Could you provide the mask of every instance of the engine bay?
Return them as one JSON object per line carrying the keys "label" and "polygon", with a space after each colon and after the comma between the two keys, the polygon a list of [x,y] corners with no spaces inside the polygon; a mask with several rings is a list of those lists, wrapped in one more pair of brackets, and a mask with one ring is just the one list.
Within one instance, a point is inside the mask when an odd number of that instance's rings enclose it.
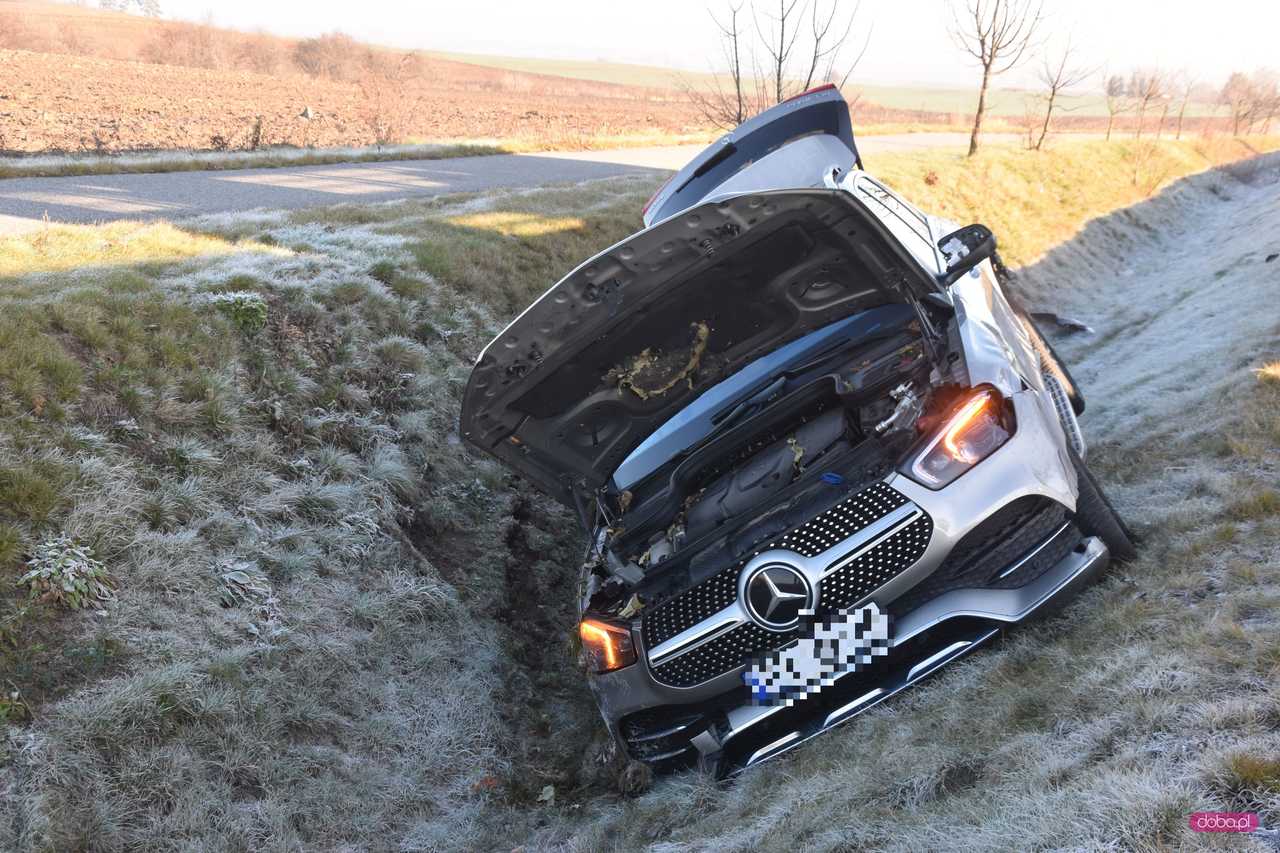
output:
{"label": "engine bay", "polygon": [[751,550],[829,509],[847,496],[889,473],[918,438],[933,413],[953,403],[968,382],[957,346],[935,363],[926,350],[918,322],[914,319],[875,337],[848,341],[775,376],[762,389],[716,413],[710,433],[625,489],[603,490],[597,498],[598,522],[584,568],[580,602],[582,612],[628,617],[642,607],[677,594],[748,554]]}

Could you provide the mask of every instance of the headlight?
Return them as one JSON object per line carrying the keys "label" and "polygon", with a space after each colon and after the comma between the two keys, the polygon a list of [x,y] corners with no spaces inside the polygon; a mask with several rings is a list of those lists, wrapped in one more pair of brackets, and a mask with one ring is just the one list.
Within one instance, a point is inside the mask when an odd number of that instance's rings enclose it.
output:
{"label": "headlight", "polygon": [[589,671],[597,673],[609,672],[636,662],[636,654],[629,627],[622,625],[614,624],[594,619],[585,619],[580,623],[579,631],[585,663]]}
{"label": "headlight", "polygon": [[1015,426],[1011,409],[994,388],[981,388],[965,398],[942,418],[942,424],[918,448],[909,454],[899,471],[925,487],[936,490],[946,486],[1004,444],[1014,432]]}

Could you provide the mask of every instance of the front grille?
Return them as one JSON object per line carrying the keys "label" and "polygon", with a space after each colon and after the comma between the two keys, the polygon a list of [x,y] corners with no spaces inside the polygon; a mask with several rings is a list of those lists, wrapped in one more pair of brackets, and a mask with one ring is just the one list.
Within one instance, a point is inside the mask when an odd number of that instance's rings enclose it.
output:
{"label": "front grille", "polygon": [[933,524],[929,514],[922,514],[919,518],[845,566],[829,574],[821,582],[818,609],[820,614],[852,605],[918,561],[925,551],[932,535]]}
{"label": "front grille", "polygon": [[852,535],[907,502],[907,498],[883,482],[878,482],[842,501],[809,521],[766,543],[739,562],[729,566],[676,597],[645,611],[642,622],[643,637],[647,648],[652,648],[729,606],[737,596],[738,577],[742,568],[751,558],[772,548],[785,548],[808,557],[814,556]]}
{"label": "front grille", "polygon": [[[762,546],[744,558],[673,599],[643,612],[642,633],[646,647],[650,649],[729,606],[736,599],[739,573],[749,560],[770,549],[781,548],[812,558],[852,536],[907,503],[907,498],[883,482],[877,482]],[[821,614],[854,603],[916,562],[922,556],[932,534],[932,520],[923,512],[917,519],[823,580],[818,607]],[[798,632],[770,632],[752,623],[745,623],[652,669],[656,681],[676,687],[691,687],[741,666],[749,656],[784,645]]]}
{"label": "front grille", "polygon": [[779,632],[767,631],[754,623],[746,622],[682,655],[651,669],[655,679],[670,686],[685,687],[694,686],[738,667],[752,654],[767,649],[778,648],[797,635],[799,631]]}

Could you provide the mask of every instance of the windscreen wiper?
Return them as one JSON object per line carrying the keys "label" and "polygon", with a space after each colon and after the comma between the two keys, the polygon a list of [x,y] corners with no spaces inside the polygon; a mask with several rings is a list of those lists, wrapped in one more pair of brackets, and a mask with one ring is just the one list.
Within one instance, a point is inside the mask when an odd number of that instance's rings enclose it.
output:
{"label": "windscreen wiper", "polygon": [[726,428],[739,420],[747,414],[757,410],[771,401],[785,386],[787,377],[783,375],[778,377],[763,388],[740,402],[732,408],[717,414],[711,420],[716,432]]}

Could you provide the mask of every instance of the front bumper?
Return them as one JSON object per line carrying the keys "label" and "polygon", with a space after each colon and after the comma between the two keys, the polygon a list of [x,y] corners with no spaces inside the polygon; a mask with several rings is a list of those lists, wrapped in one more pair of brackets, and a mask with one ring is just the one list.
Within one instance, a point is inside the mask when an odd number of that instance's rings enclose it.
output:
{"label": "front bumper", "polygon": [[958,590],[945,594],[906,615],[897,622],[892,648],[885,662],[866,672],[851,673],[832,687],[792,707],[740,705],[690,740],[700,764],[722,775],[732,774],[780,755],[824,731],[844,723],[983,645],[1008,625],[1026,621],[1052,604],[1061,604],[1103,572],[1110,559],[1106,547],[1096,536],[1084,539],[1051,570],[1023,588],[1010,589]]}
{"label": "front bumper", "polygon": [[[1006,625],[1021,622],[1053,601],[1060,601],[1106,566],[1108,555],[1100,540],[1082,538],[1067,515],[1075,506],[1076,484],[1057,417],[1047,397],[1029,390],[1012,397],[1020,428],[1004,447],[943,490],[931,491],[899,475],[889,476],[876,494],[891,492],[905,503],[836,545],[806,561],[805,555],[775,548],[744,564],[742,577],[758,562],[783,559],[811,573],[834,553],[868,549],[889,528],[917,535],[909,563],[874,579],[877,585],[858,604],[873,600],[893,612],[895,643],[888,657],[866,672],[852,673],[818,695],[785,709],[750,705],[741,676],[744,667],[722,666],[713,677],[677,679],[665,660],[696,657],[678,647],[683,643],[714,645],[692,637],[697,628],[648,643],[638,623],[634,630],[636,647],[645,651],[637,665],[588,679],[608,726],[628,754],[662,768],[700,763],[725,774],[766,760],[852,717],[980,645]],[[981,583],[966,583],[975,577],[962,571],[952,584],[938,584],[939,577],[954,573],[956,558],[1001,515],[1015,517],[1012,525],[999,529],[997,538],[1019,539],[1015,546],[987,554]],[[1050,526],[1025,520],[1013,508],[1036,502],[1060,513]],[[713,624],[722,617],[740,618],[732,605],[705,622],[726,638],[743,629]],[[926,542],[919,537],[921,523],[927,525]]]}

